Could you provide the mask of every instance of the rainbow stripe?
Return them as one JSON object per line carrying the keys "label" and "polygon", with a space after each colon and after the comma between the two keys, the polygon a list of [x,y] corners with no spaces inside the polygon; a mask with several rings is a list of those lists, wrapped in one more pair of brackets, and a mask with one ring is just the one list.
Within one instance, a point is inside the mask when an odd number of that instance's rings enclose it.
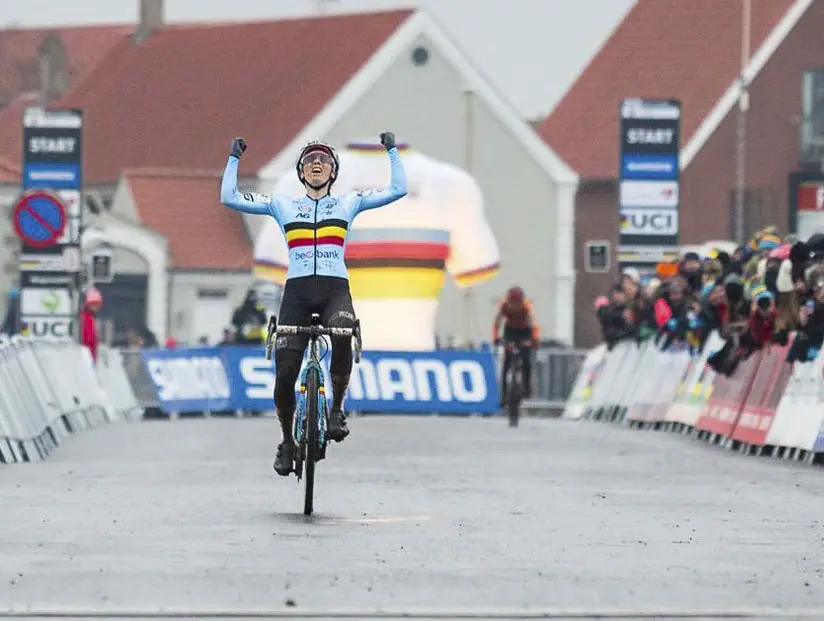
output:
{"label": "rainbow stripe", "polygon": [[444,270],[424,268],[361,267],[349,270],[349,278],[352,297],[356,299],[438,299],[443,288],[445,280],[445,274]]}
{"label": "rainbow stripe", "polygon": [[455,275],[456,284],[460,287],[466,287],[473,286],[490,279],[497,275],[500,269],[500,263],[496,263],[485,267]]}
{"label": "rainbow stripe", "polygon": [[[340,220],[325,220],[317,223],[290,223],[285,227],[287,243],[290,249],[314,245],[317,235],[317,244],[345,245],[345,259],[348,271],[352,296],[357,299],[438,299],[444,287],[446,275],[446,264],[450,254],[450,232],[442,229],[389,228],[359,229],[347,232],[347,222]],[[469,287],[494,277],[499,272],[499,263],[458,274],[455,279],[459,287]],[[255,264],[255,276],[268,281],[283,283],[287,272],[285,265],[257,260]]]}

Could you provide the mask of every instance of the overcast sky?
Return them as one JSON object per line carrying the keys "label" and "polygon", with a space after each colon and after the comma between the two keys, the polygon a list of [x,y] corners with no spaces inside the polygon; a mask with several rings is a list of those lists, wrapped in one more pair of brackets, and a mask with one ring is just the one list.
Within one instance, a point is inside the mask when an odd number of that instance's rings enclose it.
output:
{"label": "overcast sky", "polygon": [[[166,20],[172,22],[236,19],[275,18],[325,12],[346,12],[416,6],[424,7],[454,37],[464,50],[526,118],[546,115],[636,0],[268,0],[165,0]],[[136,22],[139,0],[0,0],[0,28],[51,25],[68,25]]]}

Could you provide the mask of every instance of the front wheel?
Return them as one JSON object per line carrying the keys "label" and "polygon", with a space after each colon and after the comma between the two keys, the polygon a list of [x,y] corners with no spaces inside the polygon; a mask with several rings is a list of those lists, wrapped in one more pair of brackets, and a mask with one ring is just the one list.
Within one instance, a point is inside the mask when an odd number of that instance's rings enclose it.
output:
{"label": "front wheel", "polygon": [[311,368],[306,375],[306,407],[305,414],[306,418],[305,455],[305,488],[304,515],[311,515],[313,511],[313,499],[315,464],[317,459],[318,451],[319,427],[318,429],[319,410],[318,406],[319,380],[317,370]]}
{"label": "front wheel", "polygon": [[520,405],[522,398],[522,391],[520,373],[513,372],[510,379],[507,400],[509,427],[517,427],[519,420]]}

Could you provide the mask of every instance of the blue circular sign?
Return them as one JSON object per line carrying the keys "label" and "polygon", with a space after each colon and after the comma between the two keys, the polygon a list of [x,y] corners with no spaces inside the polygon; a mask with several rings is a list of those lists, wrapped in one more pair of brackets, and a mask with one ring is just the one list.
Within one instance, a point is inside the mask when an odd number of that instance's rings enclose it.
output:
{"label": "blue circular sign", "polygon": [[25,193],[15,206],[13,213],[13,223],[18,236],[25,245],[37,248],[45,248],[55,245],[63,234],[66,223],[66,212],[65,207],[58,197],[52,194],[41,190]]}

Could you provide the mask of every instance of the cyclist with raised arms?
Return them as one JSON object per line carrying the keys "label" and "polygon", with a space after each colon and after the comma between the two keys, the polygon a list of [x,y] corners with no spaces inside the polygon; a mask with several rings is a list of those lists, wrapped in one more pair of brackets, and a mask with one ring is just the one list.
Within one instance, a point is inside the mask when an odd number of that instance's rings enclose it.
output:
{"label": "cyclist with raised arms", "polygon": [[[344,255],[346,236],[356,215],[362,211],[387,205],[407,195],[406,175],[392,132],[380,133],[381,143],[387,151],[391,166],[390,186],[376,190],[352,192],[333,197],[329,192],[339,174],[339,159],[333,146],[315,140],[303,147],[296,161],[296,172],[306,191],[306,195],[297,199],[283,195],[274,196],[237,191],[237,164],[248,145],[242,137],[233,139],[221,186],[221,204],[241,212],[271,216],[279,225],[286,239],[289,250],[289,262],[278,321],[287,325],[308,325],[312,313],[319,313],[322,324],[328,327],[353,328],[355,318]],[[277,450],[274,468],[280,476],[287,476],[293,471],[296,448],[292,430],[296,402],[294,390],[309,337],[305,335],[278,336],[275,346],[276,381],[274,391],[274,401],[283,436]],[[343,403],[353,364],[350,338],[333,338],[330,371],[333,393],[327,436],[338,443],[349,435]]]}

